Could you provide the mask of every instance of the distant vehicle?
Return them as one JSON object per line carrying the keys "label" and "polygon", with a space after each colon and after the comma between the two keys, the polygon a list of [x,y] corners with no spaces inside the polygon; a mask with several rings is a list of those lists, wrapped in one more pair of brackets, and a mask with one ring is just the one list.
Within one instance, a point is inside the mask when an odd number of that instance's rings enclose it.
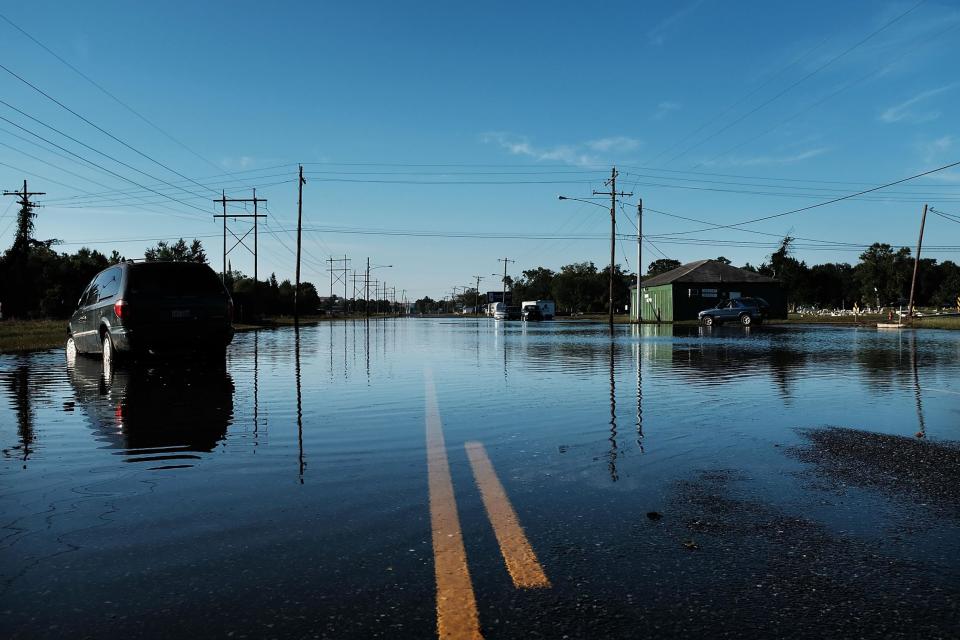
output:
{"label": "distant vehicle", "polygon": [[556,306],[553,300],[537,300],[533,301],[524,301],[520,307],[525,308],[529,305],[534,305],[538,307],[543,320],[551,320],[554,318],[556,311]]}
{"label": "distant vehicle", "polygon": [[234,334],[232,323],[233,307],[232,299],[215,272],[205,264],[185,262],[125,262],[110,267],[97,274],[83,292],[67,327],[67,348],[82,354],[102,354],[104,360],[108,361],[122,354],[140,354],[178,351],[222,357]]}
{"label": "distant vehicle", "polygon": [[494,319],[499,320],[517,320],[521,319],[521,311],[520,307],[512,306],[503,306],[503,303],[497,303],[497,306],[493,314]]}
{"label": "distant vehicle", "polygon": [[743,297],[719,302],[715,307],[701,311],[698,315],[699,321],[704,325],[708,326],[728,321],[737,321],[746,326],[753,324],[760,324],[769,314],[769,304],[761,298]]}
{"label": "distant vehicle", "polygon": [[523,321],[540,321],[544,319],[542,314],[538,305],[534,304],[526,304],[522,307],[521,316]]}
{"label": "distant vehicle", "polygon": [[506,305],[502,302],[497,302],[488,304],[488,314],[498,320],[497,316],[498,312],[504,315],[504,318],[498,318],[501,319],[505,319],[506,309]]}

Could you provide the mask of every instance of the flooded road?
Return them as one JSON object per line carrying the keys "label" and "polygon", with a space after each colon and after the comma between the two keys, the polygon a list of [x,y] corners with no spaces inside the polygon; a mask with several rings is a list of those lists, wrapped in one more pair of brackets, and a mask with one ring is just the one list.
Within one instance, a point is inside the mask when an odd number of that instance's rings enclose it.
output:
{"label": "flooded road", "polygon": [[880,332],[873,329],[618,326],[612,338],[605,325],[581,323],[510,323],[454,318],[329,322],[314,327],[237,334],[224,365],[120,366],[105,377],[100,362],[81,358],[67,364],[63,351],[0,356],[0,612],[3,637],[437,637],[660,637],[698,634],[713,637],[949,637],[960,627],[960,459],[950,441],[960,441],[960,340],[954,332]]}

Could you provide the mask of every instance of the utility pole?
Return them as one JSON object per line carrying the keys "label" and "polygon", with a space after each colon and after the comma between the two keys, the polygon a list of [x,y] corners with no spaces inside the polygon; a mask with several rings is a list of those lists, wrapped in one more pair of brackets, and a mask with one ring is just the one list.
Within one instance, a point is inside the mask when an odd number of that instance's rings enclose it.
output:
{"label": "utility pole", "polygon": [[637,226],[638,230],[637,245],[637,263],[636,292],[637,294],[636,299],[635,310],[637,314],[637,320],[638,326],[641,322],[641,307],[640,302],[641,298],[642,266],[642,217],[643,207],[642,198],[639,197],[637,207]]}
{"label": "utility pole", "polygon": [[295,289],[294,298],[294,319],[297,324],[299,320],[300,274],[301,276],[301,248],[302,226],[302,198],[303,186],[306,182],[303,176],[303,167],[299,164],[298,198],[297,244]]}
{"label": "utility pole", "polygon": [[608,304],[609,324],[612,331],[614,320],[614,277],[615,255],[616,215],[616,200],[618,196],[623,197],[628,197],[634,195],[631,193],[617,192],[616,187],[616,180],[618,173],[614,166],[611,171],[611,178],[605,182],[605,186],[610,186],[610,192],[601,192],[594,190],[592,195],[609,195],[611,199],[610,215],[611,215],[610,261],[609,280],[609,297]]}
{"label": "utility pole", "polygon": [[[256,196],[256,191],[254,187],[252,198],[226,198],[224,194],[221,198],[213,202],[223,204],[223,214],[215,214],[213,218],[222,218],[224,222],[224,243],[223,247],[224,253],[224,265],[226,261],[226,256],[235,249],[238,245],[242,245],[254,255],[254,303],[256,308],[259,299],[258,294],[259,285],[258,278],[258,224],[259,218],[268,216],[258,213],[258,203],[267,201]],[[242,236],[237,236],[227,226],[226,221],[228,217],[233,219],[244,218],[253,218],[253,227]],[[254,203],[254,214],[227,214],[227,202],[246,203]],[[226,234],[227,230],[238,241],[228,250],[226,244]],[[252,252],[244,241],[252,231],[254,235],[254,246]]]}
{"label": "utility pole", "polygon": [[370,261],[369,257],[367,257],[366,266],[365,279],[365,293],[364,297],[365,303],[365,316],[369,318],[369,283]]}
{"label": "utility pole", "polygon": [[515,263],[515,261],[507,258],[497,259],[504,263],[504,272],[502,282],[502,301],[504,306],[504,310],[506,310],[506,299],[505,295],[506,291],[507,267],[508,263]]}
{"label": "utility pole", "polygon": [[480,298],[479,286],[480,282],[483,278],[479,275],[475,275],[476,282],[476,286],[475,315],[479,315],[479,296]]}
{"label": "utility pole", "polygon": [[925,203],[923,210],[921,221],[920,230],[911,285],[908,307],[908,315],[912,325],[914,311],[913,311],[915,287],[919,263],[922,245],[925,222],[928,207]]}
{"label": "utility pole", "polygon": [[24,179],[22,191],[9,191],[5,190],[3,193],[4,196],[18,196],[21,198],[17,202],[22,206],[25,211],[25,215],[31,218],[36,215],[32,213],[32,209],[37,206],[30,201],[31,196],[47,195],[45,192],[28,192],[27,179]]}

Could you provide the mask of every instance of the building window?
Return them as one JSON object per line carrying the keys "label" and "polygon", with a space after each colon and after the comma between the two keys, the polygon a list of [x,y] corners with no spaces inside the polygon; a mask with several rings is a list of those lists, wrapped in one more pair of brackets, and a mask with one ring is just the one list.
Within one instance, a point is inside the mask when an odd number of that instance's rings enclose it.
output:
{"label": "building window", "polygon": [[696,288],[689,288],[688,291],[688,297],[699,297],[700,295],[700,289]]}
{"label": "building window", "polygon": [[701,297],[708,298],[718,298],[718,289],[701,289]]}

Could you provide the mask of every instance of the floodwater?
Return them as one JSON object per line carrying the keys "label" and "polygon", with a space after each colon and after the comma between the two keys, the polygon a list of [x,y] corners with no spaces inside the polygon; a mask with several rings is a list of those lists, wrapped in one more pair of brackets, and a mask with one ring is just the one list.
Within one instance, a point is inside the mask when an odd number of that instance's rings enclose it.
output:
{"label": "floodwater", "polygon": [[[960,626],[960,506],[950,497],[925,497],[856,479],[856,471],[872,461],[850,457],[848,475],[838,476],[795,452],[809,446],[802,430],[835,426],[897,436],[907,445],[932,446],[960,439],[960,340],[956,333],[815,327],[636,327],[581,323],[511,323],[453,318],[330,322],[314,326],[237,334],[224,367],[187,362],[118,366],[105,377],[101,362],[80,357],[68,363],[63,350],[0,357],[0,635],[7,637],[436,637],[551,637],[952,636]],[[529,550],[524,559],[538,573],[525,585],[507,559],[511,545]],[[502,536],[496,513],[519,527]],[[441,603],[449,598],[464,604],[447,616]]]}

